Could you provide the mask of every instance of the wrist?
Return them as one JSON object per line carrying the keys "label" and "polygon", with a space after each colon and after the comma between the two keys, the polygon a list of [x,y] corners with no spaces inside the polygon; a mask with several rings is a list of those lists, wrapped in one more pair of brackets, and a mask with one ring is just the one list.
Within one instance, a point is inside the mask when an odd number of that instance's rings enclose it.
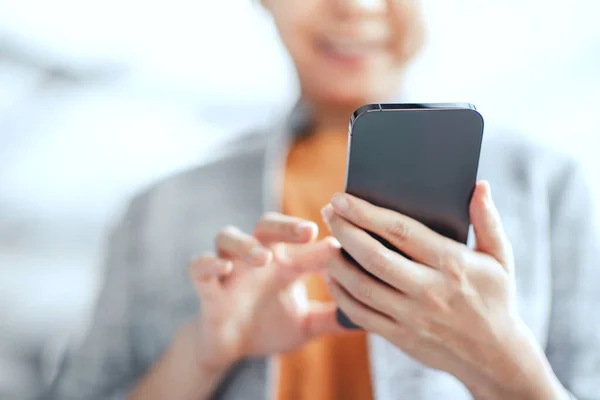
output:
{"label": "wrist", "polygon": [[198,325],[198,321],[194,319],[182,327],[178,335],[178,340],[189,354],[193,355],[193,362],[194,368],[199,375],[207,377],[219,377],[225,374],[242,357],[237,357],[230,350],[228,353],[219,351],[220,346],[215,343],[205,343],[199,332]]}
{"label": "wrist", "polygon": [[197,341],[196,333],[189,324],[180,328],[174,336],[170,344],[161,357],[129,395],[130,399],[161,399],[170,398],[187,400],[210,399],[214,391],[218,386],[227,372],[229,365],[216,363],[209,366],[198,362]]}
{"label": "wrist", "polygon": [[570,398],[568,394],[554,373],[542,349],[538,346],[532,333],[521,320],[517,320],[511,331],[510,341],[496,347],[502,348],[500,355],[491,359],[494,366],[483,380],[466,384],[474,399],[498,400],[508,398],[516,400],[561,400]]}
{"label": "wrist", "polygon": [[532,375],[527,378],[525,383],[517,384],[509,382],[502,384],[495,383],[489,384],[476,384],[467,386],[474,400],[503,400],[507,399],[518,400],[571,400],[572,398],[555,376],[538,376]]}

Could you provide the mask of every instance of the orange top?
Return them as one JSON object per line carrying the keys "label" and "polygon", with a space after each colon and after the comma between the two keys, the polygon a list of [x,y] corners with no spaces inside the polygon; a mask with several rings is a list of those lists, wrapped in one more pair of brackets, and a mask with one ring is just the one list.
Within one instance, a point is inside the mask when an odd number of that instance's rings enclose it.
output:
{"label": "orange top", "polygon": [[[277,400],[351,400],[355,399],[368,400],[373,398],[370,374],[366,334],[361,331],[322,337],[315,339],[301,348],[281,356],[279,360],[279,384],[277,390]],[[319,238],[325,237],[329,232],[320,215],[321,208],[328,203],[335,192],[343,190],[346,164],[347,135],[340,133],[323,133],[309,136],[297,142],[288,155],[284,181],[283,208],[284,213],[316,222],[319,227]],[[306,278],[309,298],[324,301],[331,300],[324,282],[320,274]]]}

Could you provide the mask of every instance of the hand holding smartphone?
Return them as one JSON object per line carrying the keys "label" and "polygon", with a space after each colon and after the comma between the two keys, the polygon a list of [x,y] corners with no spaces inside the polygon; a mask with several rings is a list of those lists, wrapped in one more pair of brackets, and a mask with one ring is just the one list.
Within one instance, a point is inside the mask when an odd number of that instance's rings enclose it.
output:
{"label": "hand holding smartphone", "polygon": [[[353,115],[350,122],[348,158],[345,191],[378,206],[390,209],[410,217],[424,224],[436,232],[459,242],[466,243],[470,224],[469,205],[476,181],[484,126],[483,119],[472,104],[371,104],[359,108]],[[359,328],[338,308],[337,318],[340,324],[348,328]],[[362,269],[343,249],[344,255]],[[373,235],[387,247],[392,247],[380,238]]]}

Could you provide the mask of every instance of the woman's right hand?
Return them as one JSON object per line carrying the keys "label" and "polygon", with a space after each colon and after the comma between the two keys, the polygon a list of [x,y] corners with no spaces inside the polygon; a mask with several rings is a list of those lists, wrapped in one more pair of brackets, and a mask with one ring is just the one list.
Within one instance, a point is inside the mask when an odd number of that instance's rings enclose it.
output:
{"label": "woman's right hand", "polygon": [[324,304],[308,300],[302,276],[324,270],[328,259],[339,251],[339,243],[331,238],[315,242],[318,227],[311,222],[275,213],[267,213],[257,224],[252,235],[247,234],[234,227],[225,227],[216,238],[216,252],[202,255],[191,263],[189,272],[200,300],[199,318],[191,326],[196,347],[198,361],[201,368],[222,369],[227,368],[243,357],[275,354],[293,350],[317,335],[343,331],[336,321],[335,312],[336,306],[332,303]]}

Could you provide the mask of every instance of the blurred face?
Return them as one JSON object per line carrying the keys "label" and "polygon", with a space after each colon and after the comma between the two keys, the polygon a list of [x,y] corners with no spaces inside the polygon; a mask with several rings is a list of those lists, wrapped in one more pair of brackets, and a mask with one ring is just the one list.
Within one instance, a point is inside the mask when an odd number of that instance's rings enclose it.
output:
{"label": "blurred face", "polygon": [[416,0],[263,0],[263,4],[270,10],[282,38],[296,66],[304,96],[317,104],[354,107],[370,102],[383,101],[394,95],[400,83],[401,76],[408,62],[421,46],[422,28]]}

